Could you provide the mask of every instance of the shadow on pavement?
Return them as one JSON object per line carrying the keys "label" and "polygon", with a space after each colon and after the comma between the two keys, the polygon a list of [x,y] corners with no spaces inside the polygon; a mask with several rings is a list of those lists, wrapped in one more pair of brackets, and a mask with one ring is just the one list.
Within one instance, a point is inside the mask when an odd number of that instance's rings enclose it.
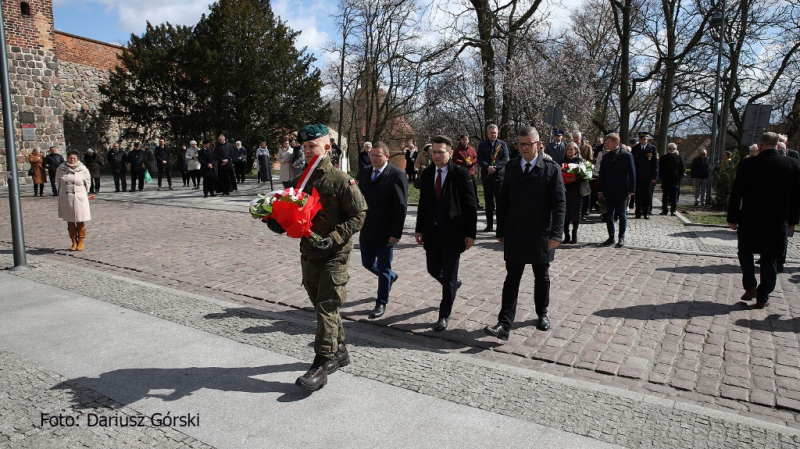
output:
{"label": "shadow on pavement", "polygon": [[747,304],[742,302],[738,302],[734,304],[723,304],[707,301],[680,301],[674,303],[637,305],[635,306],[600,310],[594,313],[595,315],[607,318],[615,317],[648,320],[671,319],[679,318],[685,319],[699,317],[725,315],[735,311],[744,310],[748,308]]}
{"label": "shadow on pavement", "polygon": [[656,271],[662,271],[685,274],[741,274],[741,270],[738,264],[723,264],[721,265],[699,266],[669,267],[664,267],[656,268]]}
{"label": "shadow on pavement", "polygon": [[780,314],[770,314],[762,320],[744,319],[740,319],[735,322],[736,325],[749,328],[753,330],[757,330],[776,333],[779,332],[787,332],[800,333],[800,318],[794,318],[787,320],[782,320]]}
{"label": "shadow on pavement", "polygon": [[669,234],[670,237],[683,238],[699,238],[710,237],[725,240],[737,240],[737,235],[735,232],[731,231],[726,228],[720,228],[716,230],[683,231]]}
{"label": "shadow on pavement", "polygon": [[166,401],[174,401],[190,395],[202,389],[250,393],[284,393],[276,400],[283,402],[300,400],[309,396],[291,383],[261,380],[251,377],[275,373],[293,371],[301,373],[308,368],[307,364],[298,362],[289,364],[233,368],[213,367],[165,368],[134,368],[114,370],[101,374],[98,378],[84,377],[72,379],[54,386],[52,390],[69,390],[73,395],[74,408],[94,408],[99,405],[86,400],[87,393],[85,388],[91,389],[125,405],[129,405],[146,398],[154,398]]}

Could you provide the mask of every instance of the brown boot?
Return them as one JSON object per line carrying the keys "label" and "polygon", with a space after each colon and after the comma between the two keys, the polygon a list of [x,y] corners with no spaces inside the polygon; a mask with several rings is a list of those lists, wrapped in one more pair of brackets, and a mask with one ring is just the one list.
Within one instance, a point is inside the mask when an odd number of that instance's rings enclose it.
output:
{"label": "brown boot", "polygon": [[68,222],[68,230],[72,243],[70,250],[74,252],[77,248],[77,233],[76,224],[71,222]]}
{"label": "brown boot", "polygon": [[84,222],[80,222],[76,224],[77,230],[77,246],[75,250],[80,251],[84,250],[84,243],[86,234],[86,230]]}

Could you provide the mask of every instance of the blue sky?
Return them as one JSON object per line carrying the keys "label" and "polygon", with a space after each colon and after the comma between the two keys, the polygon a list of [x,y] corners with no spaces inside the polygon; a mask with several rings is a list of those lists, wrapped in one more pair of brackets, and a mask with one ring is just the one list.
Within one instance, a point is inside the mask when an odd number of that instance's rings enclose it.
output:
{"label": "blue sky", "polygon": [[[208,12],[209,0],[53,0],[55,29],[61,31],[110,43],[125,44],[132,34],[143,34],[147,21],[157,24],[167,21],[174,24],[189,25],[195,24],[202,14]],[[312,0],[272,0],[272,10],[294,29],[302,31],[298,39],[298,47],[307,46],[309,51],[318,56],[322,55],[321,46],[332,37],[332,23],[330,16],[335,14],[336,1]]]}

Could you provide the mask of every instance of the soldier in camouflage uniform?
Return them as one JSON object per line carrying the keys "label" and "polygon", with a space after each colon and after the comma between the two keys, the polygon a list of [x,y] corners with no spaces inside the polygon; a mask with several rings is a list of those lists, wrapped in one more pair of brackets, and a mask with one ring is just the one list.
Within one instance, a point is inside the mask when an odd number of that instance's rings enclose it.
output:
{"label": "soldier in camouflage uniform", "polygon": [[[315,392],[327,383],[327,375],[348,364],[349,358],[345,344],[345,336],[338,308],[346,301],[346,284],[348,280],[348,264],[352,247],[351,236],[361,229],[366,216],[367,204],[354,180],[333,165],[327,154],[330,149],[327,126],[318,124],[305,126],[298,133],[298,142],[302,144],[307,164],[317,155],[325,156],[311,175],[304,191],[309,194],[315,188],[319,194],[322,208],[313,219],[311,231],[324,238],[318,244],[304,237],[300,243],[303,284],[315,308],[317,317],[317,328],[315,340],[315,358],[309,370],[295,381],[297,385]],[[280,233],[285,232],[277,221],[270,219],[266,222],[271,230]],[[297,186],[297,178],[290,185]]]}

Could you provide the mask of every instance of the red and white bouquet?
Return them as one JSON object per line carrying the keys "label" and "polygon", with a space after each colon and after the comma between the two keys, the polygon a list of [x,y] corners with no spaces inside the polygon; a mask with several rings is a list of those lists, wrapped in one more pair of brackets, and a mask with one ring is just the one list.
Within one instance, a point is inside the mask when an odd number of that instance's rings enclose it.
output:
{"label": "red and white bouquet", "polygon": [[306,237],[315,240],[321,240],[321,237],[311,231],[311,223],[316,214],[322,207],[319,201],[319,195],[316,189],[312,189],[312,193],[308,194],[303,191],[311,173],[319,164],[321,157],[317,155],[306,168],[299,181],[300,187],[296,190],[292,187],[282,190],[271,191],[265,194],[259,194],[257,198],[250,202],[250,213],[253,218],[265,221],[271,218],[277,221],[286,232],[289,237],[296,238]]}
{"label": "red and white bouquet", "polygon": [[587,181],[592,179],[593,167],[591,162],[585,161],[578,163],[566,163],[562,165],[562,175],[564,183],[567,184],[576,181]]}

